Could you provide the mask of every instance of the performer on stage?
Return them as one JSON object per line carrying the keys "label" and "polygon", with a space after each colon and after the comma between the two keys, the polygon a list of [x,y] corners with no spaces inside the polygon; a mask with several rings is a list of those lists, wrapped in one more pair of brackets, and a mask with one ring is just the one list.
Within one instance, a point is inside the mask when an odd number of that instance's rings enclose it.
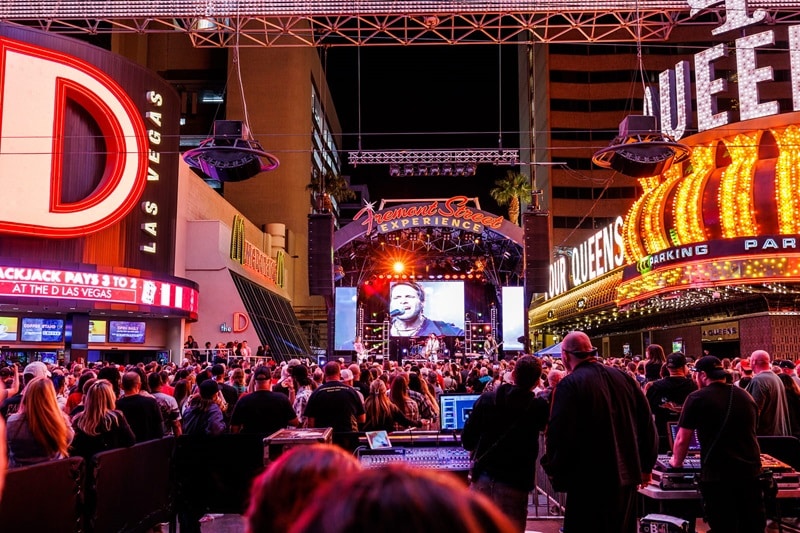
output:
{"label": "performer on stage", "polygon": [[484,344],[484,350],[486,357],[496,362],[497,360],[497,353],[499,349],[499,345],[490,332],[486,337]]}
{"label": "performer on stage", "polygon": [[415,337],[420,336],[424,337],[432,333],[436,335],[459,336],[464,335],[463,330],[453,324],[442,321],[431,320],[422,313],[425,299],[425,293],[423,289],[418,283],[411,281],[402,281],[394,284],[391,289],[390,301],[391,309],[390,315],[395,317],[392,322],[390,336]]}
{"label": "performer on stage", "polygon": [[425,346],[425,355],[430,361],[437,362],[438,360],[438,355],[440,348],[440,343],[438,338],[435,333],[431,333],[428,337]]}
{"label": "performer on stage", "polygon": [[356,336],[353,344],[357,359],[358,365],[366,361],[369,352],[363,343],[361,336]]}
{"label": "performer on stage", "polygon": [[460,338],[456,338],[453,343],[452,350],[452,356],[453,360],[460,361],[464,365],[466,365],[467,359],[466,361],[465,348],[464,344]]}
{"label": "performer on stage", "polygon": [[464,350],[464,347],[463,343],[460,338],[456,338],[453,343],[452,351],[454,355],[462,355]]}

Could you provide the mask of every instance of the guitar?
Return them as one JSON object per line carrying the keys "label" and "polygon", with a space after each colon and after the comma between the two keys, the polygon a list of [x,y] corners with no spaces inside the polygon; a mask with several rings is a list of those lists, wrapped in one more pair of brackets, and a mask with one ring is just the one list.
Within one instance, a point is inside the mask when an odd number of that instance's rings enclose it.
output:
{"label": "guitar", "polygon": [[497,351],[502,345],[504,341],[486,349],[485,347],[485,353],[487,357],[489,357],[493,358]]}
{"label": "guitar", "polygon": [[361,351],[357,351],[356,354],[357,359],[357,363],[360,364],[365,361],[370,353],[381,348],[383,344],[379,344],[369,349],[362,349]]}

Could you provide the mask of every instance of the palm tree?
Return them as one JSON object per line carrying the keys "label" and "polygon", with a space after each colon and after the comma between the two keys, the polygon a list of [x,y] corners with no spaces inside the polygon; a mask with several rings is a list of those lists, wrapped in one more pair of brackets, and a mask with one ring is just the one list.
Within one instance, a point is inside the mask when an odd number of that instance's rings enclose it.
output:
{"label": "palm tree", "polygon": [[509,170],[504,178],[495,181],[496,187],[490,190],[491,197],[501,206],[508,205],[508,218],[513,223],[519,225],[519,219],[521,208],[520,198],[530,198],[532,190],[529,177],[521,173]]}
{"label": "palm tree", "polygon": [[331,207],[330,197],[334,197],[340,202],[355,199],[357,195],[350,189],[346,178],[339,174],[328,171],[323,174],[316,172],[313,175],[311,181],[306,188],[314,193],[320,204],[319,208],[323,207],[329,211]]}

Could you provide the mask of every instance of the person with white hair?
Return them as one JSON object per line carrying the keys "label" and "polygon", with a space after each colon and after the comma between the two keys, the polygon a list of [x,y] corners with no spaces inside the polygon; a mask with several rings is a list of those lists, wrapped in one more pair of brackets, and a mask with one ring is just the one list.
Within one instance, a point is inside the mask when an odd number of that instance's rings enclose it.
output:
{"label": "person with white hair", "polygon": [[549,403],[551,402],[553,392],[556,386],[566,374],[563,370],[551,369],[546,378],[547,382],[547,386],[542,390],[536,394],[536,398],[541,398],[545,400]]}

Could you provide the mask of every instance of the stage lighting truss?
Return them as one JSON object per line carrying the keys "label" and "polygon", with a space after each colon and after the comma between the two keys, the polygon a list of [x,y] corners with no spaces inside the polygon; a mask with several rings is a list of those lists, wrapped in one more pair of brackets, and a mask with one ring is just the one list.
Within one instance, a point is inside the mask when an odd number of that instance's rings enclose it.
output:
{"label": "stage lighting truss", "polygon": [[390,266],[400,257],[407,268],[401,275],[421,279],[465,279],[485,281],[497,286],[521,284],[523,257],[522,248],[504,236],[487,228],[480,234],[453,228],[430,227],[426,228],[408,228],[389,233],[363,237],[349,242],[335,252],[335,264],[342,265],[345,275],[340,284],[357,286],[372,275],[389,273]]}
{"label": "stage lighting truss", "polygon": [[389,175],[393,177],[432,176],[471,176],[476,174],[478,164],[486,164],[514,166],[519,164],[519,150],[476,150],[466,149],[445,151],[439,150],[405,151],[366,151],[350,152],[349,157],[349,163],[354,166],[370,164],[389,165]]}

